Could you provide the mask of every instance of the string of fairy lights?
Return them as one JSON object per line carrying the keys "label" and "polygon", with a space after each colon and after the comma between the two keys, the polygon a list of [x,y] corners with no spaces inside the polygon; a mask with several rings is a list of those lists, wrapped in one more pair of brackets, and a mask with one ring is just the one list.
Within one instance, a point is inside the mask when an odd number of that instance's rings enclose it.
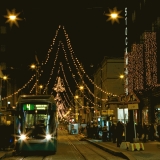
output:
{"label": "string of fairy lights", "polygon": [[29,85],[33,80],[36,75],[34,74],[27,83],[22,86],[24,87],[19,88],[16,92],[12,93],[12,94],[2,98],[2,101],[11,97],[17,94]]}
{"label": "string of fairy lights", "polygon": [[[58,29],[56,31],[55,38],[54,36],[53,41],[51,45],[49,46],[51,46],[49,50],[48,51],[47,57],[44,63],[45,64],[47,64],[48,60],[49,60],[50,54],[52,50],[56,40],[57,35],[58,37],[59,30],[61,27],[63,28],[66,38],[67,38],[66,31],[64,28],[64,25],[63,27],[60,25],[59,25]],[[93,82],[86,73],[84,69],[80,64],[77,58],[76,59],[76,60],[81,68],[81,69],[83,72],[84,73],[85,73],[87,78],[99,89],[103,92],[108,94],[112,94],[110,93],[108,93],[104,91]],[[50,77],[46,86],[47,86],[48,86],[51,79],[52,74],[53,76],[53,71],[54,67],[53,67],[51,72]],[[59,44],[58,47],[55,60],[54,63],[55,66],[56,62],[58,56],[59,48]],[[67,41],[67,45],[70,51],[71,47],[69,47],[69,45],[71,46],[70,41],[68,38]],[[34,88],[36,87],[36,83],[35,83],[30,91],[30,93],[32,93]],[[88,89],[90,88],[86,87],[90,92],[93,96],[94,94]],[[45,92],[47,87],[44,89],[43,95]],[[11,97],[12,95],[5,97],[5,100],[7,97]],[[43,63],[40,65],[43,66]],[[23,86],[22,89],[24,88]],[[19,89],[18,91],[20,91]],[[96,98],[98,98],[97,96]],[[75,60],[74,61],[75,63]]]}
{"label": "string of fairy lights", "polygon": [[[71,112],[69,111],[71,110],[67,111],[68,110],[67,108],[61,112],[60,108],[62,108],[62,103],[61,105],[60,101],[63,99],[63,103],[62,101],[63,105],[63,106],[67,106],[65,104],[67,103],[69,108],[69,106],[70,106],[74,107],[74,103],[73,105],[72,103],[69,99],[68,95],[66,93],[66,96],[64,95],[65,87],[64,83],[62,85],[61,82],[64,82],[59,79],[61,78],[59,77],[56,78],[57,83],[55,82],[56,85],[55,85],[54,89],[57,93],[55,97],[55,100],[57,100],[58,112],[59,118],[64,119],[62,118],[67,118],[67,115]],[[61,99],[61,96],[59,92],[58,92],[59,90],[60,89],[61,91],[62,95],[63,93],[64,100],[62,97]],[[61,68],[60,65],[57,73],[58,73],[59,76],[60,68]],[[65,97],[67,96],[67,98]],[[68,98],[68,100],[66,99]],[[69,103],[70,101],[70,105]],[[59,106],[60,104],[61,106]],[[65,112],[66,110],[66,114]],[[63,88],[61,89],[60,88]]]}
{"label": "string of fairy lights", "polygon": [[[144,41],[143,44],[133,44],[131,53],[129,54],[128,55],[128,69],[131,74],[127,75],[129,76],[129,83],[130,91],[136,90],[140,90],[144,89],[144,73],[146,78],[146,84],[149,86],[153,86],[151,87],[157,86],[157,49],[156,36],[156,32],[144,32],[143,37]],[[49,50],[48,51],[47,57],[44,64],[47,64],[48,61],[57,37],[59,32],[60,27],[61,28],[63,29],[70,55],[71,55],[72,61],[75,67],[78,72],[78,74],[82,81],[85,87],[94,98],[104,100],[108,100],[106,99],[102,99],[94,95],[91,91],[87,85],[83,80],[83,78],[80,72],[79,72],[80,70],[96,88],[107,95],[109,95],[118,96],[107,92],[102,89],[102,88],[95,84],[85,71],[83,67],[75,55],[71,45],[69,37],[64,27],[64,26],[59,25],[59,27],[56,31],[55,37],[53,39],[52,45],[51,45]],[[64,48],[64,44],[60,41],[59,40],[58,48],[56,53],[56,57],[54,61],[54,65],[51,71],[47,86],[49,85],[51,78],[53,74],[53,71],[56,65],[57,57],[58,59],[59,49],[61,45],[64,52],[66,60],[68,60],[66,52]],[[5,97],[2,97],[2,101],[14,95],[19,93],[22,90],[33,80],[36,75],[33,75],[29,81],[21,88],[17,90],[17,91],[10,95]],[[67,83],[67,87],[69,88],[70,93],[71,93],[73,97],[75,95],[73,94],[65,77],[65,82]],[[73,75],[71,68],[68,61],[68,66],[72,74]],[[78,87],[78,84],[74,76],[73,76],[72,76],[75,81],[75,82]],[[30,92],[32,92],[35,87],[35,83],[34,85]],[[89,98],[87,99],[95,105]],[[84,95],[85,97],[86,99],[86,95]],[[42,93],[45,93],[45,89],[44,92]]]}
{"label": "string of fairy lights", "polygon": [[144,32],[144,46],[145,60],[146,76],[146,84],[149,86],[156,86],[157,82],[157,55],[156,57],[157,51],[156,34],[155,32]]}
{"label": "string of fairy lights", "polygon": [[144,90],[148,90],[157,86],[158,86],[157,81],[157,47],[156,36],[156,32],[144,32],[142,36],[143,42],[144,43],[137,44],[133,44],[131,48],[131,52],[128,55],[128,72],[131,74],[128,74],[129,86],[129,92],[133,92],[134,90],[139,91]]}
{"label": "string of fairy lights", "polygon": [[[87,89],[92,96],[97,99],[103,100],[107,100],[106,99],[102,99],[98,97],[95,96],[93,92],[92,94],[92,92],[84,81],[82,76],[79,71],[78,66],[75,64],[75,67],[79,76],[80,77],[83,84]],[[75,74],[72,72],[71,66],[70,68],[70,64],[68,60],[66,52],[64,46],[64,45],[61,41],[62,48],[64,52],[65,56],[65,59],[68,65],[69,71],[70,69],[71,74]],[[76,80],[75,81],[75,76],[72,76],[72,77],[74,80],[78,88],[80,87]],[[75,62],[73,59],[73,63],[75,63]],[[89,99],[87,99],[90,101],[93,101]]]}
{"label": "string of fairy lights", "polygon": [[133,44],[131,48],[131,52],[128,55],[129,62],[128,69],[129,67],[129,72],[130,74],[128,76],[129,84],[130,84],[128,88],[129,93],[132,93],[134,89],[135,90],[142,90],[144,87],[144,83],[143,85],[144,79],[143,75],[144,71],[143,56],[143,45],[141,44]]}
{"label": "string of fairy lights", "polygon": [[[34,74],[27,83],[23,85],[23,86],[13,93],[5,97],[2,97],[1,101],[2,99],[2,101],[11,97],[17,94],[24,89],[30,84],[34,77],[36,77],[36,75]],[[45,64],[47,64],[49,57],[50,54],[52,50],[55,43],[56,39],[58,35],[59,30],[61,27],[61,25],[59,25],[57,31],[56,29],[56,33],[53,39],[51,47],[48,51],[47,57],[44,63]],[[30,89],[30,94],[32,92],[36,85],[36,84],[35,82],[31,90]],[[41,65],[43,66],[43,62]]]}
{"label": "string of fairy lights", "polygon": [[60,48],[59,49],[60,46],[60,42],[58,45],[57,53],[56,51],[56,56],[54,61],[53,66],[50,73],[50,76],[48,80],[45,88],[43,92],[44,95],[46,91],[49,84],[50,84],[50,80],[52,79],[52,76],[54,72],[53,72],[55,68],[58,57],[59,50]]}
{"label": "string of fairy lights", "polygon": [[[97,104],[93,103],[91,99],[90,99],[83,93],[84,98],[85,98],[94,105],[95,105]],[[71,78],[73,78],[78,88],[80,88],[80,86],[76,80],[74,76]],[[65,71],[64,73],[63,65],[61,63],[62,72],[65,77]],[[83,108],[85,107],[80,104],[82,108],[83,106]],[[68,67],[71,69],[70,66]],[[68,63],[67,63],[68,65],[70,64]],[[71,70],[69,71],[73,72]],[[85,85],[84,81],[83,82]],[[81,92],[82,92],[82,91],[81,90]]]}
{"label": "string of fairy lights", "polygon": [[76,65],[76,61],[80,69],[83,73],[94,86],[102,92],[109,95],[114,95],[111,93],[109,93],[103,90],[103,89],[93,82],[93,81],[88,75],[85,71],[83,67],[78,60],[75,55],[71,45],[69,37],[64,27],[63,25],[62,29],[63,29],[67,44],[68,48],[70,52],[70,54],[72,58],[73,62],[74,60],[74,65]]}

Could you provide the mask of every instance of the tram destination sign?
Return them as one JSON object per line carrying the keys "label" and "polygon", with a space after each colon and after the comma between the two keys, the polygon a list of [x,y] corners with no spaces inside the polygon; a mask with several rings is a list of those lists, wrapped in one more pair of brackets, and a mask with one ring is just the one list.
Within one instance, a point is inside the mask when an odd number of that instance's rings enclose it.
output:
{"label": "tram destination sign", "polygon": [[35,109],[35,105],[33,104],[23,104],[23,110],[34,110]]}

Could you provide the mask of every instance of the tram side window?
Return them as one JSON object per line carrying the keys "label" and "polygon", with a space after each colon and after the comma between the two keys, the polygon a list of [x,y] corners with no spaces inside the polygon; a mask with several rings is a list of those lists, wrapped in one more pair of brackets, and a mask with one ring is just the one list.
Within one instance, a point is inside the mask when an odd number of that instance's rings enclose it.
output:
{"label": "tram side window", "polygon": [[21,117],[19,115],[16,119],[16,134],[19,134],[20,136],[21,132]]}
{"label": "tram side window", "polygon": [[49,129],[50,133],[55,133],[56,131],[55,132],[56,126],[56,117],[55,113],[53,113],[50,115],[49,126],[50,126]]}

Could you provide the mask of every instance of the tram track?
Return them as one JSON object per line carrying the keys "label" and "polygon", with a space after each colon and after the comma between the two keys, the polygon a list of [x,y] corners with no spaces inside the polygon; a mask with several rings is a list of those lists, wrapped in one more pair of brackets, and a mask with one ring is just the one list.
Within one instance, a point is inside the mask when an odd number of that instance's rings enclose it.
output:
{"label": "tram track", "polygon": [[[96,147],[91,144],[90,144],[86,141],[79,141],[81,140],[77,137],[73,135],[73,137],[71,134],[71,136],[68,135],[67,137],[71,144],[80,154],[85,160],[89,160],[93,159],[90,157],[92,156],[94,160],[96,156],[97,158],[95,159],[104,160],[108,160],[112,159],[117,160],[124,160],[124,158],[117,156],[111,154],[101,149]],[[79,144],[80,142],[80,146]],[[71,137],[72,136],[72,139]]]}
{"label": "tram track", "polygon": [[[97,152],[93,149],[83,144],[84,147],[90,150],[98,155],[105,160],[109,160],[107,159],[102,155]],[[84,154],[85,153],[82,153],[72,142],[72,145],[82,156],[85,160],[89,160],[88,159]],[[84,149],[84,148],[83,147],[83,149]]]}

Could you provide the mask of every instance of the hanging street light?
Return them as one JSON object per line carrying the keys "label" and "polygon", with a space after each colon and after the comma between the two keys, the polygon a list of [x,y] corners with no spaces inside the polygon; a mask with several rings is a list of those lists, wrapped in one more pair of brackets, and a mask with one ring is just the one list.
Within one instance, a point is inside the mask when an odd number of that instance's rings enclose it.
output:
{"label": "hanging street light", "polygon": [[108,19],[105,21],[111,21],[112,24],[115,22],[119,23],[119,18],[123,18],[124,17],[120,16],[120,13],[123,11],[118,11],[116,7],[114,8],[112,9],[114,10],[109,9],[109,13],[108,14],[104,13],[105,16],[108,16]]}
{"label": "hanging street light", "polygon": [[18,17],[20,13],[16,13],[15,9],[14,9],[11,11],[10,12],[7,8],[7,15],[4,15],[5,18],[7,18],[6,24],[7,23],[11,24],[10,25],[10,27],[12,27],[14,23],[17,27],[19,27],[18,22],[19,20],[23,20],[22,19]]}

